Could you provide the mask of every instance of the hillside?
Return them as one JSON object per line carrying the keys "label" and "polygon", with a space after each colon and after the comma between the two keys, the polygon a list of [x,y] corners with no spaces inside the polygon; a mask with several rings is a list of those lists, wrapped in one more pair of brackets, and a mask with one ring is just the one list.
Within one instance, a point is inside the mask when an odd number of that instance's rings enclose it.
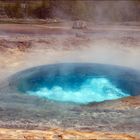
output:
{"label": "hillside", "polygon": [[94,0],[90,1],[90,0],[85,1],[81,0],[33,0],[0,0],[0,7],[4,9],[6,13],[9,18],[42,18],[40,19],[52,18],[56,17],[59,18],[72,20],[75,19],[80,19],[96,21],[136,21],[140,20],[139,14],[140,12],[140,0],[131,1],[125,0],[117,0],[119,1],[111,0],[105,0],[107,1],[101,0],[100,1]]}

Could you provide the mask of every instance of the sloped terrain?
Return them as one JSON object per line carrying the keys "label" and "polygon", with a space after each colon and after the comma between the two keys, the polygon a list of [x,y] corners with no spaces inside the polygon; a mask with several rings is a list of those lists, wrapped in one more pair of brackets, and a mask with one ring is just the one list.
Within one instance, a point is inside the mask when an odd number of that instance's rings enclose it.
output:
{"label": "sloped terrain", "polygon": [[[20,99],[19,93],[15,93],[11,96],[10,91],[6,91],[7,79],[18,72],[32,67],[46,64],[50,64],[66,62],[86,62],[111,64],[130,67],[134,69],[140,70],[139,58],[140,50],[140,43],[139,39],[140,35],[139,26],[126,26],[122,25],[112,26],[102,26],[96,25],[89,29],[79,30],[75,30],[71,29],[71,24],[57,25],[33,25],[32,27],[29,25],[4,25],[0,25],[1,32],[0,33],[0,94],[3,96],[0,96],[0,127],[5,128],[11,128],[9,129],[0,129],[0,139],[14,139],[18,138],[31,139],[42,139],[57,138],[64,139],[69,138],[78,139],[82,138],[89,139],[87,138],[98,139],[132,139],[139,139],[140,125],[140,101],[139,96],[135,97],[130,97],[119,100],[102,102],[102,103],[90,105],[86,107],[70,107],[70,112],[74,115],[70,118],[69,114],[66,118],[63,118],[63,110],[67,115],[67,106],[64,110],[58,109],[59,114],[56,114],[56,109],[50,104],[52,111],[46,113],[45,107],[49,104],[45,101],[34,97],[30,98],[27,95]],[[81,118],[75,118],[76,114],[80,114]],[[55,117],[59,120],[63,119],[62,122],[57,121]],[[64,106],[58,105],[62,108]],[[88,111],[81,111],[85,109]],[[67,129],[64,132],[63,129]],[[54,129],[59,128],[61,129]],[[35,130],[28,130],[33,129]]]}

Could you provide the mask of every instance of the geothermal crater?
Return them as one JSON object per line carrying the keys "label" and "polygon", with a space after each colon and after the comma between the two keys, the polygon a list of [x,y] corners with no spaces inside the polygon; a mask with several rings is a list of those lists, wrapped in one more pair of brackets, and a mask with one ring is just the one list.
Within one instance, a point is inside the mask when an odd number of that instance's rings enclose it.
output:
{"label": "geothermal crater", "polygon": [[81,104],[87,104],[95,102],[99,102],[107,100],[112,100],[130,96],[137,96],[140,91],[140,73],[134,70],[123,67],[115,66],[111,65],[86,63],[64,63],[66,64],[61,64],[47,65],[35,67],[18,73],[13,76],[10,82],[10,86],[15,90],[16,90],[21,94],[26,94],[32,96],[36,96],[45,99],[49,101],[62,102]]}
{"label": "geothermal crater", "polygon": [[[101,27],[96,31],[96,26],[91,30],[84,32],[84,37],[75,36],[75,31],[67,31],[67,37],[64,37],[60,31],[52,28],[51,31],[45,26],[34,26],[34,28],[27,28],[33,34],[24,33],[25,37],[16,33],[18,25],[11,25],[7,28],[14,29],[13,33],[5,37],[1,37],[1,54],[0,58],[1,62],[0,77],[0,127],[10,128],[37,129],[45,129],[45,133],[48,128],[56,128],[77,130],[89,132],[100,131],[105,132],[135,134],[139,136],[140,128],[140,85],[140,72],[129,68],[110,65],[107,63],[139,69],[139,48],[140,44],[139,39],[139,31],[138,27],[126,26],[119,26],[117,30],[113,28],[108,30],[109,25],[103,28]],[[35,35],[33,29],[40,31],[44,35]],[[65,64],[45,65],[48,64],[59,63],[66,62]],[[104,63],[104,65],[100,64],[94,64],[89,62]],[[67,63],[69,62],[85,62],[83,63]],[[22,25],[22,31],[26,26],[28,25]],[[1,29],[4,29],[2,25]]]}

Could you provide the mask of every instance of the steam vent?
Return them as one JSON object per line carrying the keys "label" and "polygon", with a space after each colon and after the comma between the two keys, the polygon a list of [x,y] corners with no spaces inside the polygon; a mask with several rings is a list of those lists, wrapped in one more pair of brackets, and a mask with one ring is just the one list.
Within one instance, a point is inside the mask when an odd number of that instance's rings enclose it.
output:
{"label": "steam vent", "polygon": [[41,66],[37,67],[21,72],[14,76],[10,84],[14,88],[21,94],[25,94],[31,96],[35,96],[47,100],[48,102],[52,100],[58,102],[70,103],[81,104],[86,105],[90,103],[101,102],[107,100],[113,100],[130,96],[137,96],[140,91],[140,87],[137,85],[140,85],[140,73],[135,72],[126,68],[118,67],[109,65],[93,64],[78,64],[75,63],[71,64],[61,64]]}
{"label": "steam vent", "polygon": [[[112,132],[112,131],[117,133],[134,132],[134,134],[139,132],[139,120],[138,101],[133,102],[135,98],[139,100],[140,86],[140,74],[138,71],[124,67],[121,67],[112,65],[89,63],[63,63],[61,64],[45,65],[31,68],[20,72],[16,73],[7,80],[5,84],[4,88],[1,88],[1,106],[0,125],[5,127],[25,129],[36,129],[40,130],[49,129],[46,133],[50,133],[58,131],[57,133],[63,133],[71,135],[70,131],[66,132],[62,132],[62,129],[66,130],[71,128],[74,129],[73,135],[78,135],[77,131],[84,132],[88,132],[81,134],[79,138],[84,137],[89,133],[95,131]],[[59,130],[50,130],[50,128],[62,128]]]}
{"label": "steam vent", "polygon": [[140,140],[140,0],[0,0],[0,140]]}

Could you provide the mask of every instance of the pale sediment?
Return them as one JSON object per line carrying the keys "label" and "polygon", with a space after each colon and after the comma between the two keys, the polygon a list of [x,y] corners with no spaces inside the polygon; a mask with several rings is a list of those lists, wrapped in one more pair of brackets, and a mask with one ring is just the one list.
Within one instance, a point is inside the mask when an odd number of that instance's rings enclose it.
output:
{"label": "pale sediment", "polygon": [[[29,97],[25,96],[21,99],[17,92],[9,100],[7,96],[10,93],[0,93],[4,96],[0,96],[0,127],[9,128],[11,129],[0,129],[0,139],[14,139],[18,138],[25,139],[49,139],[53,138],[68,139],[82,139],[80,138],[89,139],[120,139],[133,140],[139,138],[140,126],[140,97],[129,97],[124,99],[113,101],[109,101],[86,107],[69,107],[64,110],[68,117],[63,118],[62,109],[64,108],[60,105],[61,109],[53,108],[52,104],[48,104],[44,101],[34,98],[29,99]],[[124,31],[120,37],[120,31],[116,33],[104,30],[102,35],[98,32],[86,31],[78,33],[68,28],[66,30],[62,29],[51,29],[47,30],[47,27],[41,26],[40,27],[36,26],[34,28],[26,27],[25,31],[18,26],[16,32],[14,29],[16,25],[13,25],[14,28],[8,29],[4,25],[0,39],[0,83],[4,84],[3,81],[15,73],[28,68],[40,65],[64,62],[92,62],[113,64],[131,67],[135,69],[140,69],[139,59],[140,49],[139,32],[136,28],[128,31]],[[53,112],[46,112],[45,105],[50,105]],[[32,35],[40,30],[43,35]],[[73,115],[72,118],[67,112],[68,108]],[[87,111],[81,112],[82,109],[87,109]],[[81,118],[75,117],[78,113]],[[51,129],[51,128],[59,127],[60,129]],[[57,119],[53,117],[57,115]],[[37,129],[35,130],[27,130],[29,129]],[[52,119],[49,123],[50,117]],[[18,33],[22,31],[22,34]],[[65,131],[61,129],[67,129]],[[62,119],[62,121],[57,121]]]}

